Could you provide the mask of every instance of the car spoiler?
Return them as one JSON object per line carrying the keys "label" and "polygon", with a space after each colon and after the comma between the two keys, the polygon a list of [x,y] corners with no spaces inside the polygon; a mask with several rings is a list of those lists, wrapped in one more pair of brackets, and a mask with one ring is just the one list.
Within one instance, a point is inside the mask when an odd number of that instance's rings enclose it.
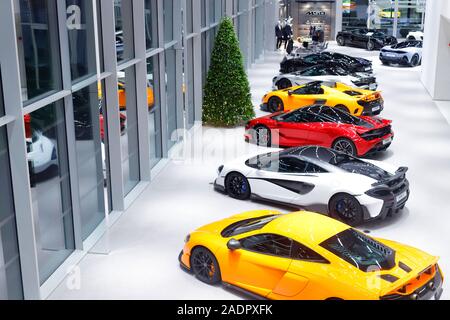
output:
{"label": "car spoiler", "polygon": [[388,185],[389,183],[401,178],[404,178],[404,176],[409,169],[408,167],[400,167],[392,177],[387,178],[379,180],[379,181],[371,185],[374,187],[384,185]]}

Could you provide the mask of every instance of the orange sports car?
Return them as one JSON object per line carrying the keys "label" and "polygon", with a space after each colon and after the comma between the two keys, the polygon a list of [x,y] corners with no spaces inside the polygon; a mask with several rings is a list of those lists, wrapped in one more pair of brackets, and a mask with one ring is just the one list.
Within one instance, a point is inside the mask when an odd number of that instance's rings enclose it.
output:
{"label": "orange sports car", "polygon": [[391,241],[372,238],[349,226],[325,216],[305,211],[288,214],[282,214],[278,212],[262,210],[244,213],[201,227],[187,236],[185,246],[179,257],[182,266],[193,273],[200,280],[209,284],[224,283],[268,299],[303,299],[320,300],[324,299],[375,300],[397,300],[439,299],[442,293],[443,275],[437,263],[438,258],[415,248]]}
{"label": "orange sports car", "polygon": [[289,111],[312,105],[323,105],[339,109],[355,116],[373,116],[378,115],[384,110],[384,101],[380,92],[354,88],[338,82],[333,85],[326,85],[321,81],[315,81],[306,84],[268,93],[262,98],[261,110],[270,112]]}
{"label": "orange sports car", "polygon": [[[126,91],[125,84],[119,80],[118,85],[119,105],[121,111],[122,109],[122,111],[126,110]],[[149,109],[153,107],[154,105],[154,95],[153,90],[151,87],[147,86],[147,102]]]}

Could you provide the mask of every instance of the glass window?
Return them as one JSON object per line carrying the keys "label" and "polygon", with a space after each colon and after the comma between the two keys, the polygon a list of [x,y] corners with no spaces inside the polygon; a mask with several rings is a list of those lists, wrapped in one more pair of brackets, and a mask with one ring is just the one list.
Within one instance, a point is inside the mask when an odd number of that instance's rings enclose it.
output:
{"label": "glass window", "polygon": [[186,87],[187,91],[186,93],[187,99],[186,98],[187,118],[187,122],[189,127],[193,126],[195,119],[195,109],[194,96],[195,92],[194,79],[194,49],[193,40],[189,38],[187,45],[186,69],[185,72]]}
{"label": "glass window", "polygon": [[251,236],[243,239],[240,241],[243,248],[247,250],[269,255],[285,258],[291,258],[291,253],[293,241],[286,237],[278,235],[272,234],[261,234],[259,235]]}
{"label": "glass window", "polygon": [[1,117],[5,115],[5,111],[3,99],[4,99],[3,96],[2,78],[1,69],[0,71],[0,117]]}
{"label": "glass window", "polygon": [[162,157],[162,143],[161,120],[160,95],[159,76],[159,59],[157,54],[155,57],[152,57],[147,60],[147,71],[148,87],[147,91],[149,102],[149,117],[150,155],[150,165],[152,169],[159,161]]}
{"label": "glass window", "polygon": [[118,72],[118,90],[121,122],[124,126],[123,133],[121,138],[122,154],[123,172],[124,190],[126,196],[137,185],[140,179],[139,158],[138,133],[137,108],[135,74],[134,66],[128,68],[123,72]]}
{"label": "glass window", "polygon": [[281,158],[278,165],[278,172],[283,173],[317,173],[324,172],[324,170],[316,165],[302,160],[291,157],[284,157],[286,158]]}
{"label": "glass window", "polygon": [[12,184],[10,172],[10,163],[8,153],[7,138],[6,127],[0,127],[0,177],[2,177],[0,185],[0,300],[16,300],[23,299],[21,274],[19,254],[16,230],[15,209],[13,199]]}
{"label": "glass window", "polygon": [[164,38],[165,44],[174,40],[174,32],[173,27],[174,23],[173,19],[174,5],[174,0],[165,0],[163,1],[164,31]]}
{"label": "glass window", "polygon": [[186,3],[186,28],[187,34],[189,34],[193,33],[193,1],[195,0],[187,0]]}
{"label": "glass window", "polygon": [[101,0],[97,0],[97,17],[96,15],[97,21],[98,39],[100,39],[98,49],[99,47],[99,59],[100,65],[99,67],[101,72],[104,72],[104,56],[102,40],[103,38],[102,20],[101,16],[102,8]]}
{"label": "glass window", "polygon": [[216,8],[215,1],[217,0],[209,0],[209,20],[210,24],[214,23],[216,20],[215,12]]}
{"label": "glass window", "polygon": [[166,88],[167,118],[168,134],[167,138],[169,147],[174,145],[176,141],[177,119],[177,99],[176,76],[176,50],[173,48],[169,48],[171,49],[166,50],[165,59],[165,68],[166,74],[165,78],[166,82],[165,86]]}
{"label": "glass window", "polygon": [[387,270],[392,269],[395,265],[395,251],[381,243],[353,229],[348,229],[323,242],[321,246],[347,262],[365,272],[370,271],[371,268],[382,270]]}
{"label": "glass window", "polygon": [[326,263],[330,263],[327,260],[317,253],[309,248],[297,242],[293,241],[292,256],[293,259],[300,260],[304,260],[312,262]]}
{"label": "glass window", "polygon": [[145,22],[146,44],[146,49],[158,48],[157,33],[157,5],[156,1],[150,0],[145,0]]}
{"label": "glass window", "polygon": [[16,27],[22,91],[22,99],[27,102],[39,96],[46,95],[61,88],[61,64],[59,58],[60,46],[59,48],[58,27],[56,1],[48,0],[20,0],[15,2]]}
{"label": "glass window", "polygon": [[398,25],[398,30],[397,35],[405,39],[410,31],[423,31],[424,25],[426,1],[422,0],[415,1],[411,1],[399,0]]}
{"label": "glass window", "polygon": [[269,215],[260,217],[247,219],[236,222],[228,226],[221,232],[221,236],[226,238],[235,236],[249,232],[259,230],[261,229],[269,223],[279,217],[279,215]]}
{"label": "glass window", "polygon": [[67,23],[69,47],[70,54],[71,74],[73,81],[84,78],[84,77],[96,74],[96,63],[95,40],[94,18],[93,13],[93,0],[66,0],[67,14]]}
{"label": "glass window", "polygon": [[55,271],[74,250],[74,242],[71,195],[70,190],[70,180],[68,164],[67,146],[65,117],[63,103],[59,101],[24,116],[27,135],[27,145],[33,212],[35,218],[36,238],[38,253],[38,260],[41,285]]}
{"label": "glass window", "polygon": [[201,27],[203,28],[207,26],[208,25],[206,9],[207,3],[208,0],[201,0]]}
{"label": "glass window", "polygon": [[134,58],[134,38],[132,14],[132,0],[114,0],[115,24],[116,46],[117,57],[117,61],[120,62],[128,60]]}
{"label": "glass window", "polygon": [[101,140],[104,133],[103,128],[104,122],[103,115],[100,114],[99,98],[101,98],[101,89],[96,83],[78,91],[73,94],[73,105],[75,125],[77,162],[78,168],[78,176],[81,216],[82,237],[84,241],[91,234],[104,218],[105,214],[104,189],[104,179],[102,159],[102,149]]}

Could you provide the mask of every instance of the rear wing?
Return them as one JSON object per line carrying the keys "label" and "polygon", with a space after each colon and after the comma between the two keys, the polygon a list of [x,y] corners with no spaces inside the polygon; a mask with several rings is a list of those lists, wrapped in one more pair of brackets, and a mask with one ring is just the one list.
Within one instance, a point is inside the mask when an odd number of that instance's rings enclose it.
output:
{"label": "rear wing", "polygon": [[388,178],[379,180],[379,181],[371,185],[374,187],[385,185],[388,185],[398,180],[402,180],[406,178],[405,177],[406,172],[410,169],[407,167],[400,167],[393,176]]}

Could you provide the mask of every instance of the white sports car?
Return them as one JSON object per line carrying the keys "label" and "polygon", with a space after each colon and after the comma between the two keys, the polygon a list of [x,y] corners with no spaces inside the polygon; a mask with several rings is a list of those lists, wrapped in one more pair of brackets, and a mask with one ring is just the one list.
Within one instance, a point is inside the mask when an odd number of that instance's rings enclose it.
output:
{"label": "white sports car", "polygon": [[423,42],[421,41],[411,40],[413,41],[405,41],[391,46],[387,46],[381,49],[380,54],[380,58],[381,62],[385,65],[394,64],[405,65],[413,67],[420,65],[422,61],[422,52]]}
{"label": "white sports car", "polygon": [[351,73],[347,71],[342,67],[336,64],[332,64],[328,65],[319,65],[300,71],[293,73],[281,74],[273,78],[273,90],[282,90],[293,86],[297,86],[316,81],[321,81],[332,86],[337,82],[343,83],[349,86],[370,90],[376,90],[378,86],[376,79],[373,75],[366,73],[359,72],[357,73]]}
{"label": "white sports car", "polygon": [[323,147],[309,146],[288,149],[259,155],[249,158],[239,159],[227,165],[219,167],[219,173],[214,185],[215,189],[226,193],[232,198],[243,200],[251,198],[285,204],[327,214],[334,218],[355,226],[372,219],[378,218],[382,219],[403,209],[409,197],[409,183],[406,177],[407,168],[401,168],[397,169],[387,164],[371,160],[363,160]]}
{"label": "white sports car", "polygon": [[421,31],[412,31],[410,32],[409,32],[406,38],[408,40],[414,40],[423,41],[424,37],[424,33]]}
{"label": "white sports car", "polygon": [[27,158],[30,163],[33,170],[33,173],[38,174],[43,172],[53,165],[57,165],[58,163],[56,146],[52,141],[41,133],[42,132],[34,131],[31,139],[27,139]]}

